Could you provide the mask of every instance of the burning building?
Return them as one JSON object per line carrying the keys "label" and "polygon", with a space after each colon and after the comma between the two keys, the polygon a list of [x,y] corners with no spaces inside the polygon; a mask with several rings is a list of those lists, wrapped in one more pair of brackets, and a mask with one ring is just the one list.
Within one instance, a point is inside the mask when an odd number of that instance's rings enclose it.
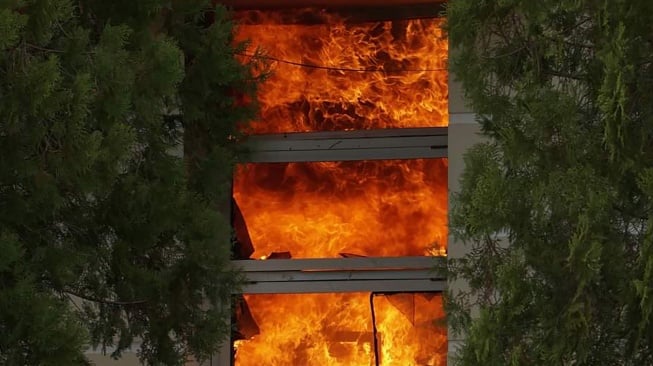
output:
{"label": "burning building", "polygon": [[447,335],[440,294],[445,280],[432,271],[438,257],[446,254],[447,236],[447,158],[448,92],[447,65],[448,43],[442,32],[441,3],[430,1],[394,1],[379,6],[376,2],[349,1],[236,1],[237,39],[250,41],[251,48],[242,57],[249,57],[259,48],[272,64],[273,73],[260,91],[261,116],[248,127],[249,162],[238,167],[234,177],[234,224],[237,235],[237,266],[244,270],[249,282],[235,303],[233,349],[228,358],[223,355],[219,364],[255,365],[446,365]]}
{"label": "burning building", "polygon": [[384,365],[445,365],[457,342],[444,325],[441,291],[455,285],[433,270],[443,256],[457,257],[461,248],[450,243],[447,230],[447,198],[450,191],[455,191],[465,149],[478,140],[475,119],[447,72],[448,42],[443,35],[442,0],[220,0],[235,10],[238,40],[250,40],[251,48],[241,56],[249,57],[260,49],[271,63],[273,74],[260,91],[261,117],[250,124],[246,143],[250,150],[247,162],[239,165],[234,174],[232,212],[235,234],[234,263],[247,277],[246,287],[233,299],[233,337],[210,362],[210,366],[283,365]]}

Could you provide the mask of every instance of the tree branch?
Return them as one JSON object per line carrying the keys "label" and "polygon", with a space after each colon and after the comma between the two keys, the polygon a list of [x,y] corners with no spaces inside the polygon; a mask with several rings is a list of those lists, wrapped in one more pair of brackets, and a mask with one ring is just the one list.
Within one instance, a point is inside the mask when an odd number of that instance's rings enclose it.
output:
{"label": "tree branch", "polygon": [[64,53],[64,51],[62,50],[52,49],[39,46],[29,43],[25,43],[26,46],[30,48],[45,52],[54,53]]}
{"label": "tree branch", "polygon": [[581,81],[583,81],[587,80],[588,76],[589,75],[576,75],[559,71],[548,68],[544,68],[543,74],[553,76]]}
{"label": "tree branch", "polygon": [[[62,54],[66,52],[67,51],[62,50],[43,47],[29,43],[24,43],[26,47],[36,50],[49,53],[53,53]],[[81,52],[86,55],[91,55],[96,53],[93,51],[88,51],[84,52]]]}
{"label": "tree branch", "polygon": [[119,306],[126,306],[137,305],[147,303],[147,300],[118,301],[110,300],[106,299],[102,299],[87,295],[79,293],[67,289],[65,290],[61,290],[65,293],[91,302],[100,303],[108,305]]}

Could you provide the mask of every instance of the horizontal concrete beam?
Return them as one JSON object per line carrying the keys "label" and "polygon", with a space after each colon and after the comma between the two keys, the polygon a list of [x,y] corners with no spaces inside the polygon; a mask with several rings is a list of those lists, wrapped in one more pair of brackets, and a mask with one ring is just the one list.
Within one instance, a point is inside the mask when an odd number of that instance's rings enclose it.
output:
{"label": "horizontal concrete beam", "polygon": [[233,266],[243,271],[247,281],[241,293],[259,294],[266,293],[304,293],[349,292],[441,292],[445,289],[446,278],[433,269],[445,259],[441,257],[371,257],[364,258],[289,259],[253,260],[232,261]]}
{"label": "horizontal concrete beam", "polygon": [[259,135],[249,136],[244,144],[250,153],[245,158],[250,162],[293,162],[326,161],[376,160],[399,159],[434,158],[447,158],[448,132],[447,127],[432,128],[386,129],[376,130],[294,133]]}

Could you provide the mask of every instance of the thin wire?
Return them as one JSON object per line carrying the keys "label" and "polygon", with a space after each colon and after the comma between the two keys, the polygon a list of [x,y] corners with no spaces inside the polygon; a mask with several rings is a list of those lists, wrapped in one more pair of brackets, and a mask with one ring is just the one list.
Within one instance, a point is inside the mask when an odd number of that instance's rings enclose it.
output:
{"label": "thin wire", "polygon": [[395,70],[373,69],[360,69],[352,68],[334,67],[296,62],[265,55],[257,55],[246,53],[237,53],[240,55],[248,57],[257,57],[290,65],[301,67],[334,71],[351,72],[387,72],[391,73],[398,72],[438,72],[447,71],[447,68],[431,69],[411,69]]}

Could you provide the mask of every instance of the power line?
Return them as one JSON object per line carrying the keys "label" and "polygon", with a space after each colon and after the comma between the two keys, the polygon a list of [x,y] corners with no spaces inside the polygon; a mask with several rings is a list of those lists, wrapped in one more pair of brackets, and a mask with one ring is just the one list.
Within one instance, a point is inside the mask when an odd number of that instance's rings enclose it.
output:
{"label": "power line", "polygon": [[391,73],[402,72],[438,72],[447,71],[447,68],[431,69],[406,69],[396,70],[374,69],[360,69],[352,68],[334,67],[296,62],[265,55],[257,55],[246,53],[237,53],[240,55],[248,57],[256,57],[278,62],[290,65],[301,67],[317,69],[334,71],[351,72],[386,72]]}

